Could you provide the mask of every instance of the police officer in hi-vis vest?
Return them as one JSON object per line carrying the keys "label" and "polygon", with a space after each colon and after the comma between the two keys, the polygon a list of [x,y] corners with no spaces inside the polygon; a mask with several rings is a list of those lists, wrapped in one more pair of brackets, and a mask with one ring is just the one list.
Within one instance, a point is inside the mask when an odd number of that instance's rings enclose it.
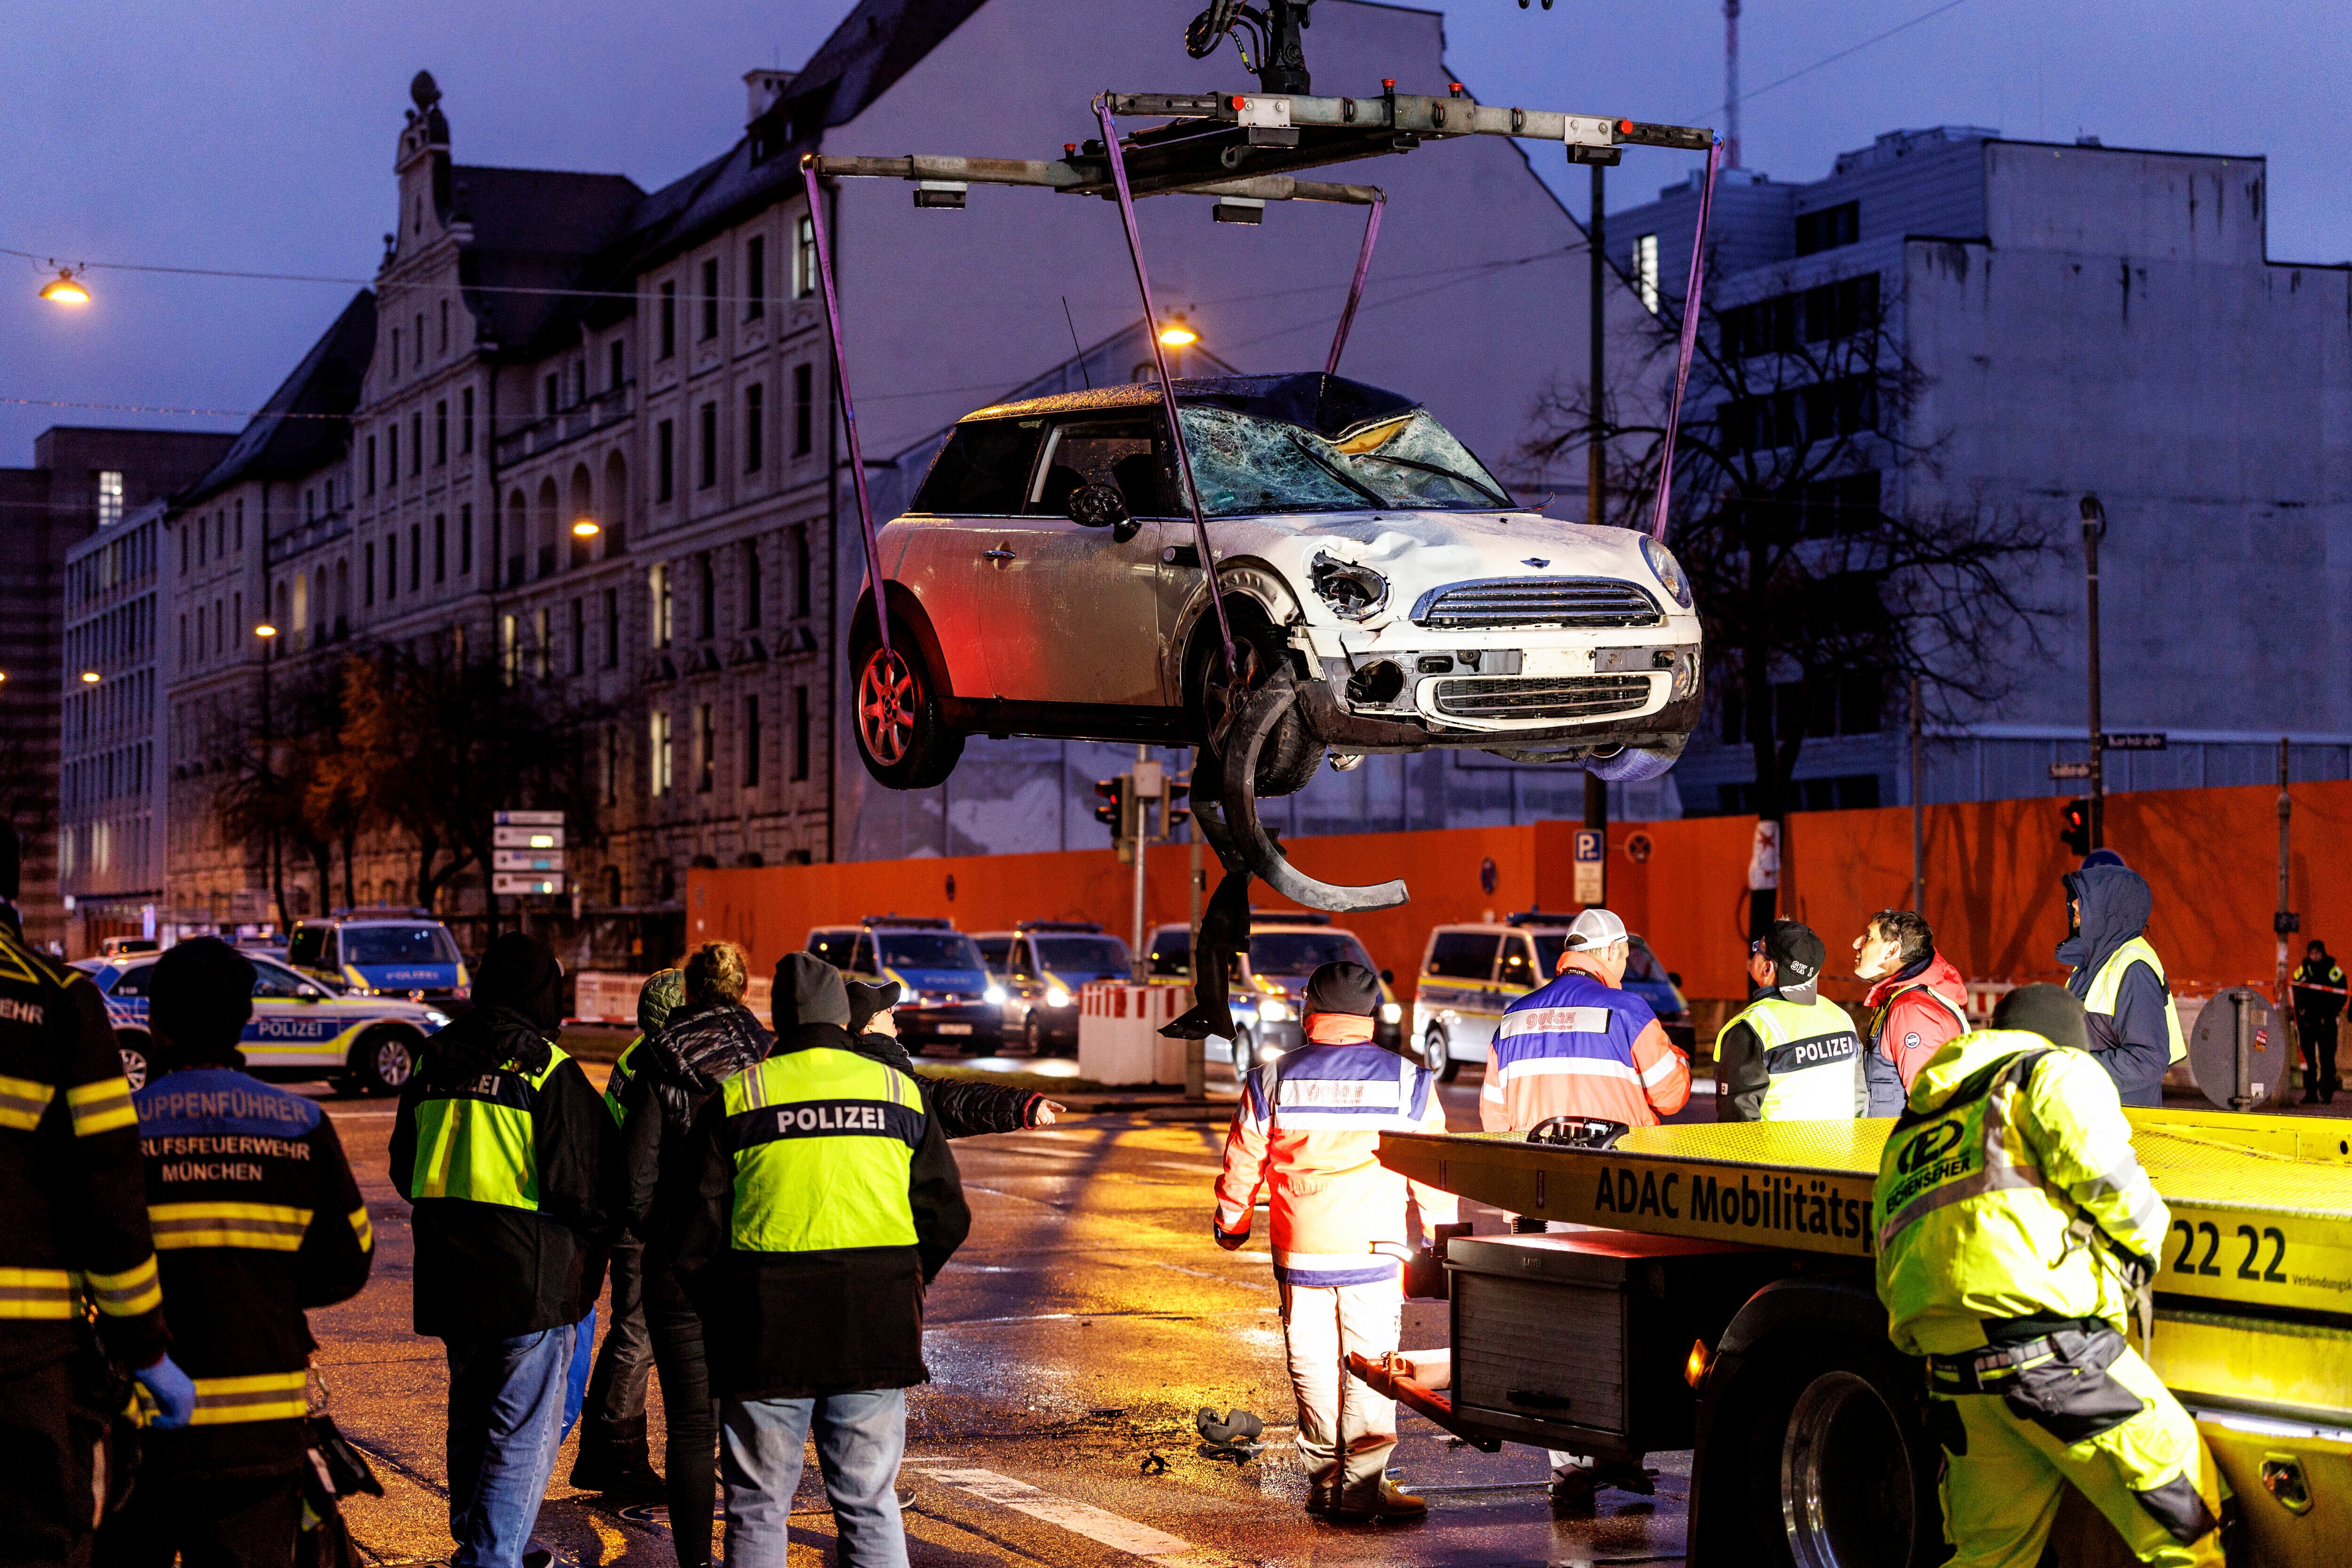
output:
{"label": "police officer in hi-vis vest", "polygon": [[420,1068],[403,1091],[390,1150],[390,1177],[414,1206],[414,1330],[445,1340],[449,1370],[447,1447],[453,1568],[519,1568],[562,1440],[576,1328],[594,1307],[602,1284],[608,1225],[599,1205],[599,1174],[614,1123],[579,1066],[553,1043],[562,1027],[562,967],[543,944],[520,932],[492,942],[475,977],[474,1010],[427,1040]]}
{"label": "police officer in hi-vis vest", "polygon": [[2143,934],[2153,907],[2149,885],[2111,851],[2101,849],[2087,857],[2081,869],[2063,875],[2071,931],[2056,950],[2057,960],[2072,968],[2065,988],[2084,1004],[2089,1051],[2114,1080],[2124,1106],[2160,1108],[2162,1081],[2168,1066],[2187,1057],[2185,1040],[2158,954]]}
{"label": "police officer in hi-vis vest", "polygon": [[1719,1121],[1853,1119],[1867,1114],[1867,1097],[1859,1037],[1845,1010],[1818,995],[1818,979],[1827,949],[1818,934],[1800,922],[1780,919],[1751,948],[1748,971],[1758,993],[1720,1031],[1717,1044],[1717,1115]]}

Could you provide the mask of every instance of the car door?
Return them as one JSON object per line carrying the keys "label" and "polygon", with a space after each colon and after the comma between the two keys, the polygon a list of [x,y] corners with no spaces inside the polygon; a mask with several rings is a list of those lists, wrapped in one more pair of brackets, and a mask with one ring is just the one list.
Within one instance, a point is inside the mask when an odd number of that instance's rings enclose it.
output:
{"label": "car door", "polygon": [[[1008,700],[1128,707],[1162,706],[1162,534],[1161,416],[1155,408],[1105,415],[1059,416],[1051,422],[1021,518],[996,524],[982,559],[981,626],[994,696]],[[1120,541],[1113,528],[1081,526],[1066,513],[1071,494],[1089,483],[1118,489],[1138,523],[1131,537]]]}
{"label": "car door", "polygon": [[1447,1033],[1450,1052],[1456,1059],[1477,1059],[1490,1042],[1501,1012],[1492,994],[1498,944],[1497,934],[1490,931],[1440,931],[1433,934],[1419,989],[1421,998]]}
{"label": "car door", "polygon": [[908,513],[889,524],[879,545],[892,581],[912,591],[930,622],[945,662],[949,688],[961,698],[989,696],[992,688],[982,640],[989,562],[982,553],[995,546],[999,528],[1022,517],[1045,421],[1038,418],[975,420],[957,426],[930,468]]}
{"label": "car door", "polygon": [[254,1013],[242,1034],[240,1047],[253,1068],[274,1068],[341,1066],[344,1053],[340,1037],[351,1025],[322,985],[293,970],[270,960],[255,958]]}

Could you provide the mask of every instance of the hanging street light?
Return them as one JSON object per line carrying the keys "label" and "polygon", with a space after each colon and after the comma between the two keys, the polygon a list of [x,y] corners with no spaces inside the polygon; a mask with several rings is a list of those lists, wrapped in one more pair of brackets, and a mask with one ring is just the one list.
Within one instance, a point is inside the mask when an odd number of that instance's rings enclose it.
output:
{"label": "hanging street light", "polygon": [[86,670],[81,673],[79,678],[81,682],[86,685],[94,685],[100,683],[101,677],[99,672],[92,670]]}
{"label": "hanging street light", "polygon": [[1198,342],[1200,337],[1189,325],[1181,315],[1172,317],[1158,334],[1159,342],[1165,346],[1174,348],[1187,347]]}
{"label": "hanging street light", "polygon": [[47,283],[39,291],[39,298],[48,302],[64,305],[78,306],[89,303],[90,295],[72,268],[60,268],[58,276]]}
{"label": "hanging street light", "polygon": [[264,639],[272,638],[278,635],[278,628],[273,625],[265,623],[257,625],[254,630],[256,636]]}
{"label": "hanging street light", "polygon": [[572,531],[575,537],[585,540],[596,536],[601,531],[599,525],[592,520],[583,518],[572,523]]}

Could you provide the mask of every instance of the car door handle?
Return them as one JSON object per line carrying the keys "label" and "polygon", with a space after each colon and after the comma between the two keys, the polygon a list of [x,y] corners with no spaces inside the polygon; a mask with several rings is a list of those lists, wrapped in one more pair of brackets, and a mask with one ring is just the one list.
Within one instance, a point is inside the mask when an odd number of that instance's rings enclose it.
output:
{"label": "car door handle", "polygon": [[1016,552],[1007,548],[995,548],[982,552],[983,557],[996,563],[1001,567],[1003,563],[1016,559]]}

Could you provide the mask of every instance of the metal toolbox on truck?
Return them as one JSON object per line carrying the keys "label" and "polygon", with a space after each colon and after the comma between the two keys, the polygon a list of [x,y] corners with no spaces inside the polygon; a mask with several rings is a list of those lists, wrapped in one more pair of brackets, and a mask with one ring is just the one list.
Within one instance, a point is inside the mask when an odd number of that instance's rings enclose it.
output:
{"label": "metal toolbox on truck", "polygon": [[1456,1421],[1510,1439],[1605,1458],[1688,1448],[1693,1441],[1697,1397],[1683,1375],[1695,1344],[1715,1345],[1740,1301],[1789,1267],[1784,1258],[1741,1244],[1594,1229],[1545,1235],[1454,1238],[1447,1251],[1452,1305],[1452,1403]]}

